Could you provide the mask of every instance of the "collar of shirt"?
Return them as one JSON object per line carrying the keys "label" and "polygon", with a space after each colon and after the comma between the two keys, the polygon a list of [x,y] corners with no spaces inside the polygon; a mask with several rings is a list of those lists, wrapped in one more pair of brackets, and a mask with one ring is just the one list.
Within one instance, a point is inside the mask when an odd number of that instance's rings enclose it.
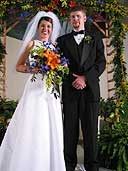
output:
{"label": "collar of shirt", "polygon": [[[81,44],[80,43],[84,37],[84,34],[76,34],[78,35],[74,35],[74,38],[77,44]],[[77,31],[78,30],[73,29],[76,33]],[[86,30],[83,28],[79,29],[82,30]]]}

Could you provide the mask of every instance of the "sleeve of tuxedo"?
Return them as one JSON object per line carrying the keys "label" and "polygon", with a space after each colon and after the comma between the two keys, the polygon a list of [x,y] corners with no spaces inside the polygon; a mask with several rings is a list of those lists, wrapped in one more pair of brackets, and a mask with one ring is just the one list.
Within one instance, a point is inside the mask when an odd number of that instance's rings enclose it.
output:
{"label": "sleeve of tuxedo", "polygon": [[93,62],[92,64],[85,72],[85,77],[87,82],[91,79],[97,78],[98,80],[101,74],[102,74],[105,69],[106,65],[106,61],[104,51],[104,46],[103,42],[101,38],[96,38],[96,56],[94,64]]}
{"label": "sleeve of tuxedo", "polygon": [[101,38],[98,38],[97,40],[96,53],[95,68],[97,71],[98,72],[98,76],[100,76],[103,72],[104,71],[106,66],[106,62],[104,50],[104,46],[103,42]]}
{"label": "sleeve of tuxedo", "polygon": [[69,65],[69,71],[68,78],[69,78],[71,82],[73,82],[75,78],[74,78],[73,74],[70,69],[70,59],[69,59],[67,55],[66,57],[66,52],[64,52],[68,50],[65,49],[65,43],[64,45],[65,39],[65,38],[66,37],[62,36],[58,38],[57,41],[57,47],[61,49],[60,50],[63,54],[69,61],[68,67]]}
{"label": "sleeve of tuxedo", "polygon": [[61,37],[60,36],[57,40],[57,46],[63,53],[63,42]]}

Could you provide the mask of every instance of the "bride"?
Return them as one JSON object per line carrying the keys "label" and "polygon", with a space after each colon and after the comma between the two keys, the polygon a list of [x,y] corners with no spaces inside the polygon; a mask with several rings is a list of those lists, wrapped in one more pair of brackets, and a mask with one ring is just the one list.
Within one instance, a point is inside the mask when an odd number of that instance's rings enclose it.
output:
{"label": "bride", "polygon": [[0,149],[0,170],[3,171],[65,171],[65,166],[63,152],[63,133],[62,116],[60,100],[59,98],[55,98],[53,93],[47,90],[46,83],[46,77],[42,80],[41,74],[36,74],[36,81],[34,82],[31,81],[32,75],[33,73],[37,73],[39,69],[35,68],[31,69],[26,63],[27,60],[31,64],[32,59],[30,54],[30,50],[37,46],[39,46],[45,42],[45,46],[47,46],[46,42],[50,42],[50,48],[55,49],[54,45],[55,41],[59,34],[60,28],[60,24],[58,19],[56,15],[52,12],[48,12],[40,11],[36,15],[29,23],[25,33],[24,38],[23,44],[19,53],[19,59],[16,66],[16,71],[26,73],[31,72],[30,76],[25,86],[24,92],[20,100],[16,109],[9,125],[2,143]]}

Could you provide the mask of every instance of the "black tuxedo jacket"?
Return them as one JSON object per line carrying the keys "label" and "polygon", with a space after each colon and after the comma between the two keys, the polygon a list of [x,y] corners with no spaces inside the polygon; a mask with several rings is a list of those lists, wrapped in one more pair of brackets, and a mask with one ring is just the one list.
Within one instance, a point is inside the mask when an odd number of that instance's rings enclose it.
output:
{"label": "black tuxedo jacket", "polygon": [[[63,91],[62,96],[64,101],[65,100],[72,100],[77,97],[80,93],[84,93],[87,101],[99,101],[100,97],[99,81],[99,77],[105,69],[106,63],[104,52],[104,47],[100,34],[96,33],[92,33],[86,32],[85,37],[79,45],[76,42],[72,33],[67,34],[60,37],[59,37],[57,41],[59,46],[65,57],[69,59],[69,66],[70,72],[69,77],[65,80],[64,81],[62,89]],[[73,77],[73,73],[81,75],[85,75],[85,76],[87,80],[87,86],[85,89],[81,90],[76,90],[76,89],[72,87],[72,82],[75,78]],[[87,41],[87,37],[91,37],[91,40]],[[83,56],[82,54],[82,50],[84,54]]]}

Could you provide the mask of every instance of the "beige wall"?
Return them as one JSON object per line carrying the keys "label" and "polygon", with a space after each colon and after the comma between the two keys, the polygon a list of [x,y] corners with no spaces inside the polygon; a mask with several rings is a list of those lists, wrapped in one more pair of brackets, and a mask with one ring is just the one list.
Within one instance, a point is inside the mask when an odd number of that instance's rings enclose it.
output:
{"label": "beige wall", "polygon": [[[101,97],[105,99],[108,97],[107,86],[107,71],[105,68],[105,70],[101,76],[100,79],[100,87]],[[104,45],[105,43],[105,39],[103,39]],[[106,55],[106,47],[105,49],[105,57]]]}
{"label": "beige wall", "polygon": [[[21,41],[10,37],[7,37],[7,58],[6,56],[7,62],[7,68],[6,73],[7,77],[6,82],[6,94],[7,98],[12,99],[19,99],[21,96],[23,92],[25,83],[29,75],[30,74],[19,73],[15,71],[15,66],[17,59],[17,55],[19,50],[20,44],[21,46]],[[108,97],[107,88],[107,76],[106,69],[100,78],[100,81],[101,97],[106,98]],[[125,46],[125,54],[126,62],[128,63],[128,35],[127,38],[124,42]],[[127,65],[127,72],[128,70],[128,64]],[[105,53],[106,55],[106,51],[105,49]]]}
{"label": "beige wall", "polygon": [[20,44],[21,46],[21,41],[10,37],[7,37],[7,50],[6,48],[7,53],[6,60],[7,58],[6,75],[7,77],[6,82],[6,94],[7,98],[12,99],[19,99],[21,96],[22,95],[25,83],[28,76],[28,74],[26,74],[20,73],[15,71],[15,65],[18,58],[17,55],[19,50]]}

